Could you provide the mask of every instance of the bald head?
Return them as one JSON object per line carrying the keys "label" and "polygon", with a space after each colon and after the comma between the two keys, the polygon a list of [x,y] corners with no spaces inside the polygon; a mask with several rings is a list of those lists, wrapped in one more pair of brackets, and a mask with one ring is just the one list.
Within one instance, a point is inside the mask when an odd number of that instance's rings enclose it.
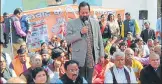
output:
{"label": "bald head", "polygon": [[134,52],[131,48],[127,48],[125,51],[125,56],[128,57],[133,57],[134,56]]}
{"label": "bald head", "polygon": [[125,51],[125,53],[129,52],[133,52],[134,54],[134,52],[131,48],[127,48]]}

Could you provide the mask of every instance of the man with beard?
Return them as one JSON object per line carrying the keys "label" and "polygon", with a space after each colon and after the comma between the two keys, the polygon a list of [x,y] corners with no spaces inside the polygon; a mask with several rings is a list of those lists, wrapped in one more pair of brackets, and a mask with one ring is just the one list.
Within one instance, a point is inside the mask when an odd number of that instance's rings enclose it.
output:
{"label": "man with beard", "polygon": [[67,61],[64,66],[64,67],[66,71],[66,72],[60,79],[63,83],[64,84],[86,84],[87,82],[84,78],[79,75],[79,63],[77,61],[71,60],[69,61]]}
{"label": "man with beard", "polygon": [[40,53],[42,57],[42,66],[43,68],[47,68],[47,65],[49,65],[53,63],[53,61],[50,56],[47,49],[42,49]]}
{"label": "man with beard", "polygon": [[102,37],[99,24],[96,20],[89,17],[90,15],[90,5],[86,2],[81,2],[79,5],[79,18],[72,20],[70,20],[67,24],[67,34],[65,38],[66,38],[68,44],[71,44],[72,48],[72,60],[75,60],[79,62],[80,72],[81,75],[87,79],[88,83],[90,83],[92,82],[92,78],[93,68],[96,63],[98,63],[98,59],[101,57],[104,57],[104,49]]}

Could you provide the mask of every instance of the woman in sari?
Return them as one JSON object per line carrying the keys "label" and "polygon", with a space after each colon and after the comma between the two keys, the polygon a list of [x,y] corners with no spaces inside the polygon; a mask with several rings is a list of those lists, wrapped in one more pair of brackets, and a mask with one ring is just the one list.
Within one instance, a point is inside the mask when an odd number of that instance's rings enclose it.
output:
{"label": "woman in sari", "polygon": [[105,54],[104,58],[100,58],[99,61],[99,63],[95,65],[92,77],[92,83],[99,84],[104,84],[104,77],[105,71],[108,71],[106,70],[110,68],[114,65],[111,61],[110,63],[110,60],[107,54]]}

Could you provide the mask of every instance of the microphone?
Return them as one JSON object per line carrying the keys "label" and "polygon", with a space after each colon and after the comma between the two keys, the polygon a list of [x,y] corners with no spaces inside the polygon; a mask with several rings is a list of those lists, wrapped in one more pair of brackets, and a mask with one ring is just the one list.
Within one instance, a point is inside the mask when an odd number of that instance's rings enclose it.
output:
{"label": "microphone", "polygon": [[[84,22],[85,26],[89,29],[90,24],[88,20],[85,20]],[[88,33],[86,33],[86,36],[88,36]]]}
{"label": "microphone", "polygon": [[87,20],[85,21],[84,22],[85,26],[87,26],[87,28],[90,24],[88,20]]}

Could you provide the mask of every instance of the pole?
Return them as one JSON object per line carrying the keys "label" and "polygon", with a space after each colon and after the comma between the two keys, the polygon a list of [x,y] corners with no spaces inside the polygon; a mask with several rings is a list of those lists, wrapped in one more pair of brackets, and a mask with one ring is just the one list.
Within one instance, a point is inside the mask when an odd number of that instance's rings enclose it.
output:
{"label": "pole", "polygon": [[10,17],[9,22],[10,34],[9,33],[10,37],[10,41],[11,51],[12,56],[11,54],[12,58],[14,57],[13,51],[13,47],[12,38],[13,40],[12,35],[12,26],[11,19]]}

